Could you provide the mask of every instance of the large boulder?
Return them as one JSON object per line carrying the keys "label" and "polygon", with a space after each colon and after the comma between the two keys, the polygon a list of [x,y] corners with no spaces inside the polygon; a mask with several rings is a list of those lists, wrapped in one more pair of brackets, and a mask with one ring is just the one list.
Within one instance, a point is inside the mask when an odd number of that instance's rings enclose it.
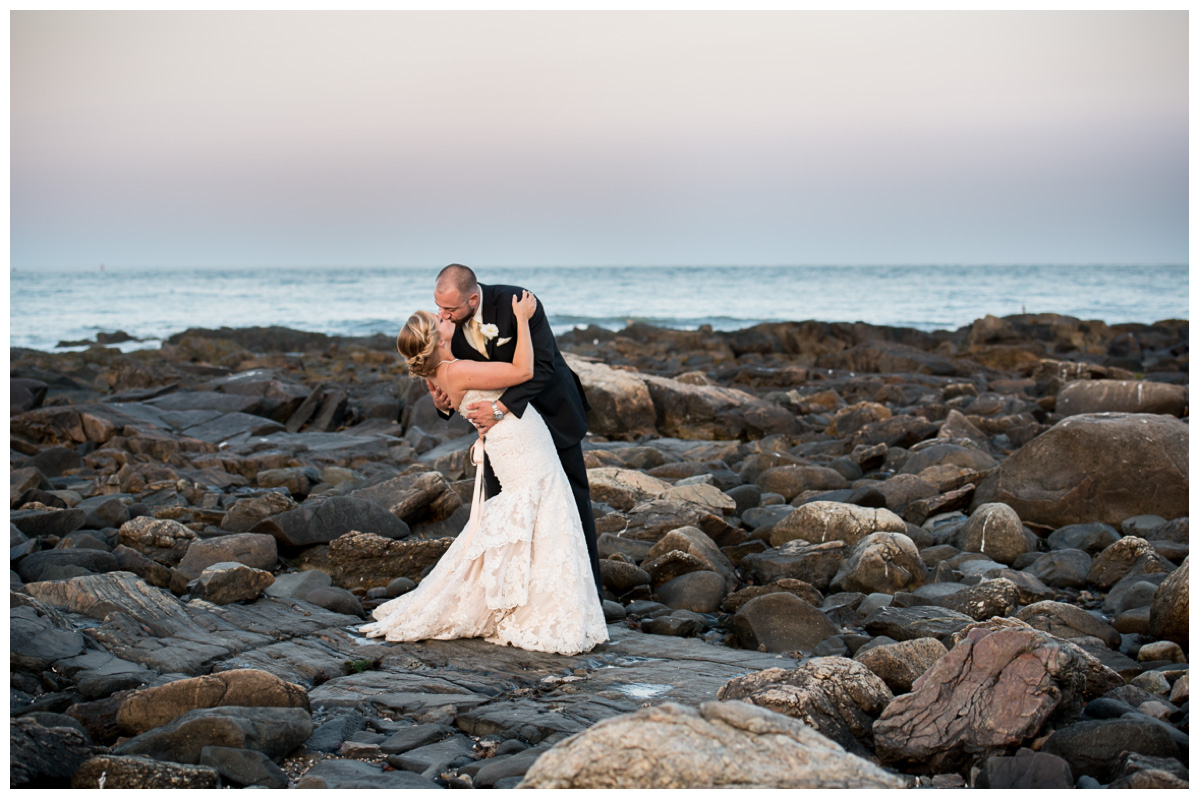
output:
{"label": "large boulder", "polygon": [[872,743],[871,726],[894,697],[886,684],[864,665],[842,657],[819,657],[806,662],[795,670],[769,669],[733,679],[718,691],[718,700],[742,700],[801,720],[851,752],[869,757]]}
{"label": "large boulder", "polygon": [[1069,383],[1058,392],[1055,411],[1064,416],[1070,416],[1102,412],[1114,412],[1164,414],[1182,417],[1186,415],[1188,408],[1188,393],[1187,386],[1151,381],[1101,380],[1083,380]]}
{"label": "large boulder", "polygon": [[883,763],[906,764],[917,770],[935,773],[960,768],[976,757],[998,748],[1017,747],[1035,738],[1048,722],[1075,719],[1083,707],[1084,661],[1074,648],[1038,631],[1014,629],[991,632],[981,629],[972,632],[916,681],[911,693],[895,698],[874,726],[876,753]]}
{"label": "large boulder", "polygon": [[577,374],[586,393],[590,409],[588,413],[588,429],[593,434],[615,439],[632,439],[655,435],[656,411],[646,384],[637,373],[616,369],[600,363],[586,360],[569,354],[564,356],[572,370]]}
{"label": "large boulder", "polygon": [[720,440],[737,439],[751,432],[764,433],[794,433],[796,424],[794,417],[773,404],[765,402],[746,392],[736,389],[717,386],[688,384],[672,378],[643,375],[644,380],[654,406],[656,416],[655,425],[661,435],[690,440]]}
{"label": "large boulder", "polygon": [[797,538],[813,543],[841,540],[852,547],[868,535],[883,531],[907,533],[906,523],[899,516],[885,508],[866,508],[856,505],[830,501],[813,501],[801,505],[773,527],[770,536],[771,546],[778,547]]}
{"label": "large boulder", "polygon": [[1151,513],[1170,519],[1188,515],[1188,459],[1189,425],[1173,417],[1153,414],[1100,413],[1075,416],[1063,420],[1010,455],[976,490],[972,508],[996,501],[1009,505],[1025,523],[1051,529],[1073,524],[1099,521],[1118,526],[1126,518]]}
{"label": "large boulder", "polygon": [[677,788],[902,788],[903,780],[848,752],[798,720],[743,702],[708,702],[695,709],[670,702],[603,721],[555,745],[535,762],[518,788]]}

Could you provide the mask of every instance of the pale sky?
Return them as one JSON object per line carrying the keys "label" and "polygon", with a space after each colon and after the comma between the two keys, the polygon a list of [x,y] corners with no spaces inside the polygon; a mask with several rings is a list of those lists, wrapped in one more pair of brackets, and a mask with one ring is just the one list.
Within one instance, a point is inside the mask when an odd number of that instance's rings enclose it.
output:
{"label": "pale sky", "polygon": [[1093,263],[1186,263],[1188,259],[1188,21],[1186,12],[134,12],[13,12],[11,16],[11,264],[18,268],[94,266],[440,265],[452,261],[506,265]]}

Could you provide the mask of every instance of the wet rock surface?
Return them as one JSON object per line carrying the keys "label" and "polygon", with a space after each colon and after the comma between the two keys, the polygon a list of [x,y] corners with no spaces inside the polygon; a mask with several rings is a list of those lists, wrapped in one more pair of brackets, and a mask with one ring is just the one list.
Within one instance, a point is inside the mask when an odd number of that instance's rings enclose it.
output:
{"label": "wet rock surface", "polygon": [[281,329],[187,331],[157,351],[12,352],[10,439],[10,785],[25,788],[354,788],[987,786],[992,788],[1187,787],[1188,717],[1187,322],[1117,327],[1052,315],[1020,315],[935,334],[857,324],[775,323],[737,332],[588,329],[559,337],[593,404],[591,435],[583,442],[598,530],[610,642],[576,658],[534,653],[469,641],[379,644],[355,633],[373,607],[414,587],[446,550],[470,512],[469,429],[436,418],[423,385],[402,372],[390,338],[344,339]]}

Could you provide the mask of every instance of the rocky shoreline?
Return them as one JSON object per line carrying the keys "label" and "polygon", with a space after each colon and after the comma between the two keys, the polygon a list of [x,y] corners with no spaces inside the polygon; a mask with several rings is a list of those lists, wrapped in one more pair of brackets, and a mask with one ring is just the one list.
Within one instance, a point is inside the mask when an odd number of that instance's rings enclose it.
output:
{"label": "rocky shoreline", "polygon": [[1183,788],[1188,786],[1188,322],[1113,325],[1048,314],[983,319],[954,332],[812,322],[767,324],[735,332],[589,328],[558,337],[593,406],[585,453],[597,519],[611,642],[570,658],[465,641],[380,644],[355,633],[373,607],[414,587],[470,513],[469,427],[439,420],[421,383],[405,375],[389,336],[354,339],[276,328],[187,330],[152,351],[10,352],[10,785],[14,788],[218,788],[804,787]]}

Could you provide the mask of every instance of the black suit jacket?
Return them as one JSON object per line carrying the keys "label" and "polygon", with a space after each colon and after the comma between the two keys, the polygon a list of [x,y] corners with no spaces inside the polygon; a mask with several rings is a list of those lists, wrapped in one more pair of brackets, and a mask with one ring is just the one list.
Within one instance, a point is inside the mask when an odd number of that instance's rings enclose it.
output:
{"label": "black suit jacket", "polygon": [[[579,443],[586,433],[588,404],[580,381],[561,356],[540,300],[529,324],[534,353],[534,375],[529,381],[509,388],[501,395],[500,402],[518,417],[522,417],[530,402],[543,417],[558,450]],[[490,360],[513,362],[516,346],[517,326],[512,307],[512,297],[520,297],[521,287],[499,285],[487,286],[480,284],[483,323],[497,325],[498,335],[488,341],[486,347]],[[456,330],[451,343],[452,354],[457,358],[481,361],[487,360],[472,347],[460,326]],[[500,340],[508,338],[507,342],[499,345]]]}

